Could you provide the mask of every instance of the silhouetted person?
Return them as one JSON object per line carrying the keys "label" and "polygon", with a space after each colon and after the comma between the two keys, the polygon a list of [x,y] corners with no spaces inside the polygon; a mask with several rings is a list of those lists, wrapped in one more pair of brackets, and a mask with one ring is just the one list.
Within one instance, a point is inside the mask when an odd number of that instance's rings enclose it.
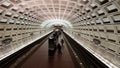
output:
{"label": "silhouetted person", "polygon": [[64,42],[63,38],[62,40],[61,38],[61,44],[63,47]]}
{"label": "silhouetted person", "polygon": [[58,47],[58,54],[62,54],[61,50],[61,46],[58,42],[57,49]]}

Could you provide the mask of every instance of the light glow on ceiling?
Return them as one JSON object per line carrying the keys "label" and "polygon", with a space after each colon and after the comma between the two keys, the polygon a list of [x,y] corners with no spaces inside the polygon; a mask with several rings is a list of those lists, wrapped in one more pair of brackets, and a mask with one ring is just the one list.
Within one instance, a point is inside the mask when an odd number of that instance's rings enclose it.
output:
{"label": "light glow on ceiling", "polygon": [[66,27],[67,28],[72,28],[73,27],[71,23],[68,21],[61,19],[50,19],[52,20],[47,20],[42,23],[41,26],[43,28],[49,28],[53,26],[54,25],[62,25]]}

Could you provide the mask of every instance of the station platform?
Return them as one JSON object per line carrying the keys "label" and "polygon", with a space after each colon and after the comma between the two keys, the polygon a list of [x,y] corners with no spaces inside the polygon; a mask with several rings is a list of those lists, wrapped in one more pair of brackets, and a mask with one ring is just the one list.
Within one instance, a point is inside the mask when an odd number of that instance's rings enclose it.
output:
{"label": "station platform", "polygon": [[37,48],[39,49],[35,51],[33,55],[32,53],[32,56],[31,56],[24,62],[23,63],[20,67],[21,68],[75,68],[74,63],[73,64],[72,59],[66,46],[66,44],[64,44],[64,46],[62,48],[62,55],[59,55],[57,52],[57,50],[54,56],[49,56],[48,53],[48,40],[39,48]]}
{"label": "station platform", "polygon": [[63,33],[58,37],[57,41],[60,42],[61,39],[64,39],[64,43],[61,47],[62,54],[60,54],[58,53],[58,49],[56,50],[54,55],[52,56],[49,55],[49,46],[48,42],[49,38],[50,37],[52,33],[49,34],[41,38],[35,42],[29,45],[21,50],[10,56],[6,58],[2,61],[0,61],[0,68],[108,68],[107,66],[94,56],[85,49],[73,39],[69,36],[67,34]]}

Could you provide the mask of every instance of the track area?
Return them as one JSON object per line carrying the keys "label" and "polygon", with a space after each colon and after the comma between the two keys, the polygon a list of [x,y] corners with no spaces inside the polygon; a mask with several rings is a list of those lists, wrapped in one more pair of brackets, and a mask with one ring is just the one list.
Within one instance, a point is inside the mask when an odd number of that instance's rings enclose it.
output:
{"label": "track area", "polygon": [[77,55],[81,62],[84,67],[85,68],[108,68],[108,66],[107,66],[103,63],[97,58],[84,48],[73,39],[71,37],[64,33],[65,36],[70,44],[70,45],[73,49]]}

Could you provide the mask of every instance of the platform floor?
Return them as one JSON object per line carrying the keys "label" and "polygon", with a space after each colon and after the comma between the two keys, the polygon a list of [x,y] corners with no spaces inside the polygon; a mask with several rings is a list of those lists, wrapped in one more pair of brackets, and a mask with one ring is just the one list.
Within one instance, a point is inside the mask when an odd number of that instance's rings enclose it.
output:
{"label": "platform floor", "polygon": [[36,53],[35,51],[33,55],[32,53],[32,57],[31,55],[25,62],[24,61],[20,68],[75,68],[74,64],[71,57],[66,45],[65,43],[64,46],[62,48],[62,55],[59,55],[57,52],[57,50],[54,56],[52,57],[48,56],[48,39],[40,48],[39,47],[37,51],[36,49]]}

